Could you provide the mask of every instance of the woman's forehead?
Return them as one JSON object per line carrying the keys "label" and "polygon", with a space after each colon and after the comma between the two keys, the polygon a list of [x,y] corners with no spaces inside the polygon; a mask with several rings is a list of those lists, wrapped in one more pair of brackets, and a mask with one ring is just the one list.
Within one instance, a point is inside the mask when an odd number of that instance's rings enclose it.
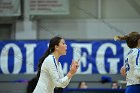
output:
{"label": "woman's forehead", "polygon": [[61,39],[60,42],[64,43],[66,41],[63,39]]}

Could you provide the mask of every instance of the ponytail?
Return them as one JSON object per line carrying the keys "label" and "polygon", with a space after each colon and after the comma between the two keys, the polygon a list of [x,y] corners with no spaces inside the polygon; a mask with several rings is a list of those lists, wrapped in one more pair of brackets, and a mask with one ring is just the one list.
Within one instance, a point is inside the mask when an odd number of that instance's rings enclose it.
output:
{"label": "ponytail", "polygon": [[43,62],[48,55],[52,53],[51,52],[49,48],[45,53],[43,57],[39,60],[38,68],[37,77],[39,80],[41,69],[41,67]]}
{"label": "ponytail", "polygon": [[132,32],[127,35],[121,36],[116,36],[115,35],[114,40],[125,40],[129,48],[136,48],[138,45],[138,41],[140,38],[140,34],[137,32]]}
{"label": "ponytail", "polygon": [[125,35],[126,36],[115,36],[114,38],[115,42],[117,40],[128,40],[129,36]]}

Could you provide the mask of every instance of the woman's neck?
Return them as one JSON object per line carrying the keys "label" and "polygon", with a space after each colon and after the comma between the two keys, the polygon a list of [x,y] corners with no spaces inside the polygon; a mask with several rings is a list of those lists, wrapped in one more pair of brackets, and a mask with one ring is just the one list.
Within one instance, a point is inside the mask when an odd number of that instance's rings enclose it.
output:
{"label": "woman's neck", "polygon": [[138,45],[137,48],[140,48],[140,45]]}
{"label": "woman's neck", "polygon": [[52,54],[55,58],[58,63],[58,60],[60,56],[57,52],[53,52]]}
{"label": "woman's neck", "polygon": [[138,44],[137,48],[140,48],[140,39],[138,40]]}

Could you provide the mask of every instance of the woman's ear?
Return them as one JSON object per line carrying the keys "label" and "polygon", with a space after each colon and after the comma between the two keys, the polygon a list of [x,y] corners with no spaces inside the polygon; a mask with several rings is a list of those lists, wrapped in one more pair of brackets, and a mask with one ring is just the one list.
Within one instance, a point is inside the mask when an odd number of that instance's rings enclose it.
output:
{"label": "woman's ear", "polygon": [[57,50],[58,49],[58,45],[55,45],[55,49]]}

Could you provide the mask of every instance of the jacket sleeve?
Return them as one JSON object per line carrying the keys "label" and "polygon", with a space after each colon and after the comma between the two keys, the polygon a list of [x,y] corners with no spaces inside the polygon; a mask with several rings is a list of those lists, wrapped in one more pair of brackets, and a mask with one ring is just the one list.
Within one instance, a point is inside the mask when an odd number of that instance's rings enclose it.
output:
{"label": "jacket sleeve", "polygon": [[56,87],[60,87],[65,88],[68,84],[70,80],[70,78],[69,80],[67,76],[65,76],[61,78],[59,72],[58,74],[58,69],[55,64],[53,58],[52,59],[48,59],[46,60],[47,62],[47,69],[49,73],[52,80]]}
{"label": "jacket sleeve", "polygon": [[[60,72],[62,79],[64,76],[64,75],[61,64],[59,61],[60,68]],[[71,79],[68,79],[68,82],[67,80],[64,84],[63,82],[64,86],[67,86],[69,83]]]}
{"label": "jacket sleeve", "polygon": [[137,55],[134,57],[136,58],[135,61],[136,62],[134,66],[135,68],[134,69],[134,73],[137,78],[140,78],[140,50],[138,50]]}

